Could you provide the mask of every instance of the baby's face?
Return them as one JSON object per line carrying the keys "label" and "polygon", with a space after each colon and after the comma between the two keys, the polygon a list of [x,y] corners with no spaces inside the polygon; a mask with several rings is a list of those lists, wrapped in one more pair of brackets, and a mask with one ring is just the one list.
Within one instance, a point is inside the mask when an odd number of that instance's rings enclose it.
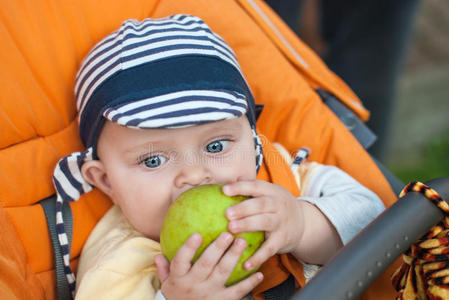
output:
{"label": "baby's face", "polygon": [[159,234],[166,211],[173,201],[184,191],[195,186],[206,184],[224,184],[241,180],[254,180],[256,175],[255,148],[251,128],[245,115],[240,118],[210,123],[203,125],[177,129],[148,129],[142,130],[126,128],[108,121],[102,131],[98,144],[98,155],[105,169],[105,175],[110,188],[109,195],[115,204],[119,205],[125,215],[135,228],[152,239],[159,240]]}

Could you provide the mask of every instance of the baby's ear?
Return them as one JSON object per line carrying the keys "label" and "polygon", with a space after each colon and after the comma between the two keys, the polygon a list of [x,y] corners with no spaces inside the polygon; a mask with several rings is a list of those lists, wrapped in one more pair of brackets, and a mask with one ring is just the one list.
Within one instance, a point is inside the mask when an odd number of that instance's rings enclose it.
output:
{"label": "baby's ear", "polygon": [[111,197],[112,195],[112,189],[109,181],[107,175],[105,168],[102,162],[98,160],[89,160],[84,163],[81,168],[81,172],[86,181],[92,185],[98,188],[106,194]]}

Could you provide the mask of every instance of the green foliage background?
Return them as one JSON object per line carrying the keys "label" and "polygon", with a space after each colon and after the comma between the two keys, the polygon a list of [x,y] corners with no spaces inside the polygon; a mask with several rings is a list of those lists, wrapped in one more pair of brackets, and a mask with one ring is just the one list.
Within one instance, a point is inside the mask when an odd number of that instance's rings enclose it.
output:
{"label": "green foliage background", "polygon": [[449,177],[449,132],[444,134],[431,141],[428,145],[422,152],[421,158],[415,161],[410,162],[408,165],[396,166],[392,163],[389,167],[391,171],[405,183],[413,181],[419,181],[424,182],[434,178],[443,177]]}

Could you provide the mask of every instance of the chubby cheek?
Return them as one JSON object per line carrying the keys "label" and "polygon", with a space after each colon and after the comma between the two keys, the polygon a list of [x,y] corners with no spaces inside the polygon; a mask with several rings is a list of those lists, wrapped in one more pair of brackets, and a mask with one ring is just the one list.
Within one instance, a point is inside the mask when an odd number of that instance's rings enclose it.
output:
{"label": "chubby cheek", "polygon": [[159,242],[159,236],[162,225],[163,219],[163,214],[159,215],[160,214],[151,214],[151,210],[147,212],[149,213],[145,213],[145,210],[141,209],[136,211],[130,215],[126,215],[129,221],[134,227],[138,231],[147,237]]}
{"label": "chubby cheek", "polygon": [[255,152],[247,150],[244,155],[235,155],[233,160],[229,164],[229,173],[232,173],[233,181],[250,180],[255,180],[257,175],[256,170],[256,159]]}
{"label": "chubby cheek", "polygon": [[256,168],[257,170],[255,155],[254,158],[250,158],[249,160],[245,161],[245,164],[242,163],[242,168],[245,169],[241,172],[245,175],[242,176],[245,176],[244,180],[255,180],[257,175]]}
{"label": "chubby cheek", "polygon": [[249,180],[256,180],[256,166],[255,162],[252,164],[247,161],[241,161],[237,162],[235,161],[230,165],[224,165],[214,170],[215,175],[214,176],[216,182],[224,184],[238,181]]}
{"label": "chubby cheek", "polygon": [[134,226],[136,230],[148,237],[157,241],[159,240],[159,234],[161,229],[164,216],[170,204],[170,201],[165,193],[163,193],[157,185],[149,184],[143,185],[130,185],[125,189],[120,189],[124,192],[120,195],[119,199],[121,199],[115,203],[120,207],[130,223]]}

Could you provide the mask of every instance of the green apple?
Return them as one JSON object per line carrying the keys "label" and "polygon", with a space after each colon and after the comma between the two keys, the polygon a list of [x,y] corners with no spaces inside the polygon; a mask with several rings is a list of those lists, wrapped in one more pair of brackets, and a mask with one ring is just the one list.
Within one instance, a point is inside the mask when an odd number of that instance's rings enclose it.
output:
{"label": "green apple", "polygon": [[[219,236],[221,232],[228,231],[228,220],[225,216],[225,212],[227,208],[249,198],[244,196],[236,196],[230,197],[222,193],[222,185],[214,184],[202,185],[188,190],[179,196],[170,207],[165,217],[162,228],[160,238],[162,252],[170,262],[178,250],[192,234],[196,232],[201,234],[202,238],[202,244],[195,254],[192,264],[194,263],[208,245],[212,242]],[[264,232],[244,232],[233,236],[246,239],[247,246],[227,281],[226,286],[231,285],[247,277],[258,269],[245,270],[242,265],[244,261],[250,257],[259,247],[264,242]]]}

